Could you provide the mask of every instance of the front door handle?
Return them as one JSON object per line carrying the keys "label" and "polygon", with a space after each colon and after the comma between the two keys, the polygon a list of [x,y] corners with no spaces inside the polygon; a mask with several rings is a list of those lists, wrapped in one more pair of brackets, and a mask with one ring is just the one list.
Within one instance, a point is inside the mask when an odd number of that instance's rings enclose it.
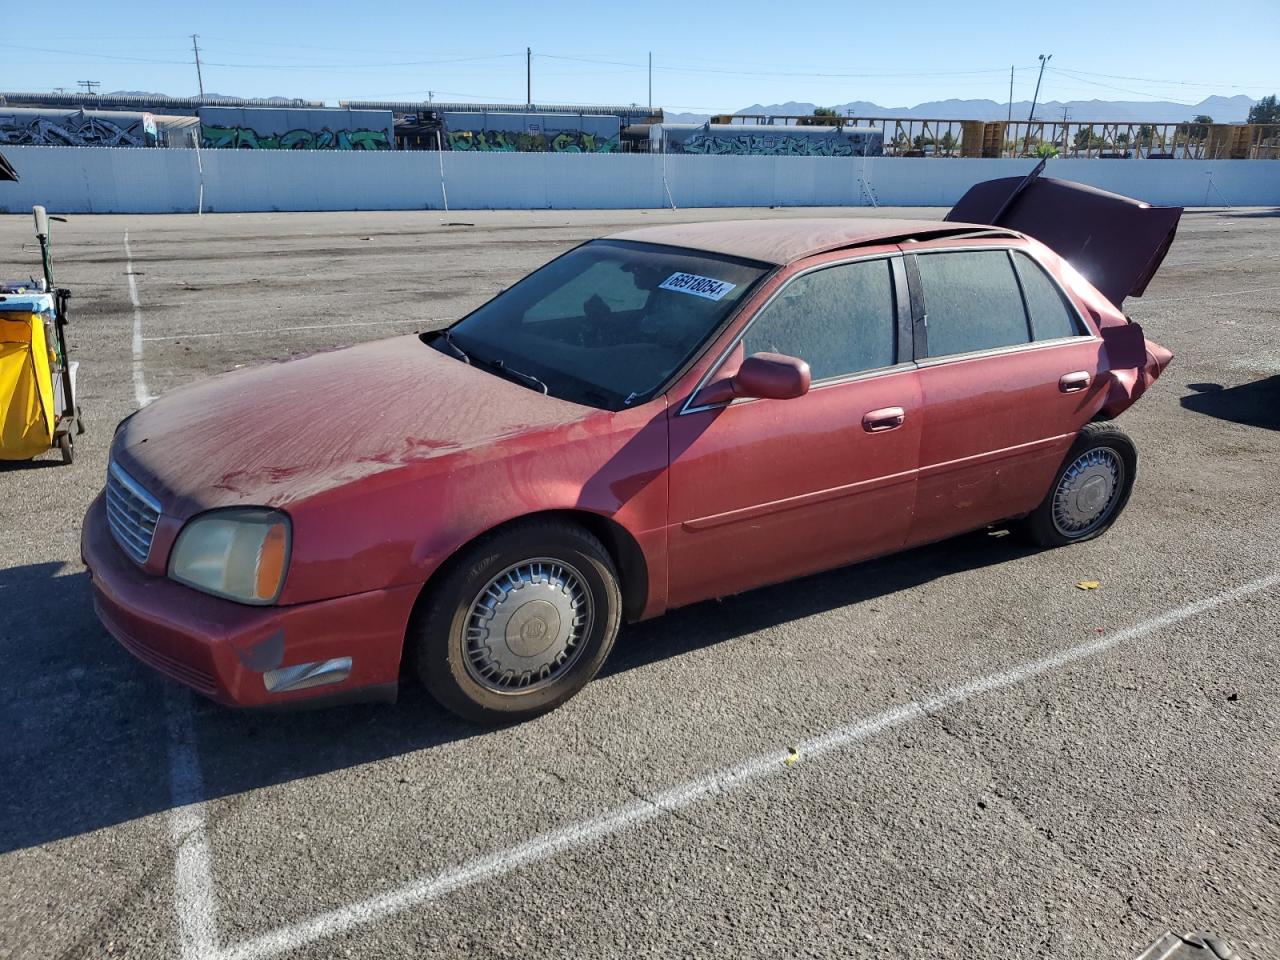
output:
{"label": "front door handle", "polygon": [[883,432],[895,429],[903,425],[905,418],[905,413],[902,407],[888,407],[871,411],[865,414],[862,420],[863,428],[870,433]]}
{"label": "front door handle", "polygon": [[1067,393],[1078,392],[1087,388],[1091,381],[1091,375],[1086,371],[1079,371],[1063,375],[1059,381],[1059,390],[1063,393]]}

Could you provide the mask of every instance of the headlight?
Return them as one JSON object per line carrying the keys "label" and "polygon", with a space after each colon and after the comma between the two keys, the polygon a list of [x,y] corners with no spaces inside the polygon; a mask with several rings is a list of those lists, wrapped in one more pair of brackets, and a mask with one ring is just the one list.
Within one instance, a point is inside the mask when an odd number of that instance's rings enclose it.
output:
{"label": "headlight", "polygon": [[289,520],[285,514],[264,508],[231,508],[212,511],[194,518],[181,530],[171,554],[168,575],[175,580],[200,590],[244,603],[269,605],[278,597],[287,570],[291,541]]}

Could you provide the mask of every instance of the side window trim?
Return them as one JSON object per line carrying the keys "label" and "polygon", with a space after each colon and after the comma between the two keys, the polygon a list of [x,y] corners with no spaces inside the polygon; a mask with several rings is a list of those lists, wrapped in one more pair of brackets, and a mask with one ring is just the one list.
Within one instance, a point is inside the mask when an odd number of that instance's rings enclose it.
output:
{"label": "side window trim", "polygon": [[907,275],[912,326],[913,360],[917,363],[925,361],[928,357],[927,330],[927,310],[917,256],[914,252],[903,255],[906,277]]}
{"label": "side window trim", "polygon": [[893,288],[896,320],[895,353],[895,365],[913,362],[915,358],[914,313],[911,295],[911,287],[908,278],[907,256],[901,253],[890,257],[891,276]]}
{"label": "side window trim", "polygon": [[1023,307],[1024,319],[1027,330],[1029,343],[1035,343],[1037,339],[1032,313],[1022,277],[1019,272],[1013,249],[1006,249],[1006,256],[1019,293],[1019,297]]}
{"label": "side window trim", "polygon": [[880,253],[864,256],[857,256],[815,265],[792,275],[760,305],[742,328],[722,351],[681,405],[677,416],[725,407],[737,402],[749,402],[742,400],[731,400],[715,403],[694,405],[693,401],[714,378],[727,359],[757,321],[774,302],[798,279],[824,269],[877,260],[889,260],[894,295],[893,302],[896,317],[895,330],[895,364],[816,381],[812,384],[814,388],[868,378],[914,366],[913,359],[902,357],[909,343],[903,339],[904,325],[903,302],[906,297],[905,285],[900,283],[903,253]]}

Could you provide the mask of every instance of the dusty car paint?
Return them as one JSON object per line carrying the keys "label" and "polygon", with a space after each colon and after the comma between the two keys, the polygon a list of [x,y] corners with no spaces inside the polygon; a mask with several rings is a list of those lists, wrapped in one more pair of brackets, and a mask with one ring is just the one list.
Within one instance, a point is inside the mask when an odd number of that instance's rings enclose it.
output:
{"label": "dusty car paint", "polygon": [[[719,252],[779,262],[701,354],[663,394],[634,408],[614,412],[571,404],[475,368],[407,336],[217,377],[166,396],[124,422],[113,444],[112,457],[162,503],[161,518],[148,560],[140,567],[123,555],[108,533],[100,497],[86,517],[82,545],[103,622],[127,647],[154,667],[222,702],[251,705],[336,693],[383,695],[396,684],[409,615],[434,574],[466,544],[513,519],[552,511],[582,518],[616,554],[628,619],[656,616],[666,609],[886,553],[1027,513],[1041,500],[1076,432],[1095,416],[1114,416],[1136,400],[1167,363],[1170,354],[1130,330],[1109,350],[1105,330],[1127,324],[1117,308],[1037,241],[969,225],[860,220],[767,222],[647,228],[630,236],[652,243],[700,242]],[[896,256],[991,245],[1028,251],[1063,285],[1088,331],[1066,342],[933,360],[907,356],[897,367],[827,383],[791,400],[715,399],[713,385],[743,359],[732,347],[753,314],[796,272],[854,257]],[[279,508],[293,522],[292,560],[276,607],[250,607],[196,592],[165,577],[169,553],[183,523],[205,510],[244,503]],[[351,675],[334,687],[269,694],[260,668],[353,656]],[[888,410],[902,413],[884,433],[866,427],[861,414]],[[1088,374],[1085,389],[1063,394],[1057,378],[1070,370]],[[910,306],[899,331],[911,343]]]}

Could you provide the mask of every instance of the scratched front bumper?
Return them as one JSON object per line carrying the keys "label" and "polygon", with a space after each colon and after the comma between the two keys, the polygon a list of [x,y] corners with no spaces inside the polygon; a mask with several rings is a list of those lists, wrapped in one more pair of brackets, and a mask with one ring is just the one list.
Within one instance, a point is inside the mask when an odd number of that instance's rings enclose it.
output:
{"label": "scratched front bumper", "polygon": [[[247,707],[321,699],[359,700],[363,690],[370,699],[384,699],[397,681],[408,619],[419,588],[411,585],[292,606],[263,607],[238,604],[144,572],[122,552],[110,534],[102,495],[91,505],[82,530],[81,552],[92,579],[95,612],[108,631],[133,655],[166,676],[188,686],[211,700],[230,706]],[[269,690],[268,679],[291,667],[348,658],[352,661],[344,679],[321,685]]]}

